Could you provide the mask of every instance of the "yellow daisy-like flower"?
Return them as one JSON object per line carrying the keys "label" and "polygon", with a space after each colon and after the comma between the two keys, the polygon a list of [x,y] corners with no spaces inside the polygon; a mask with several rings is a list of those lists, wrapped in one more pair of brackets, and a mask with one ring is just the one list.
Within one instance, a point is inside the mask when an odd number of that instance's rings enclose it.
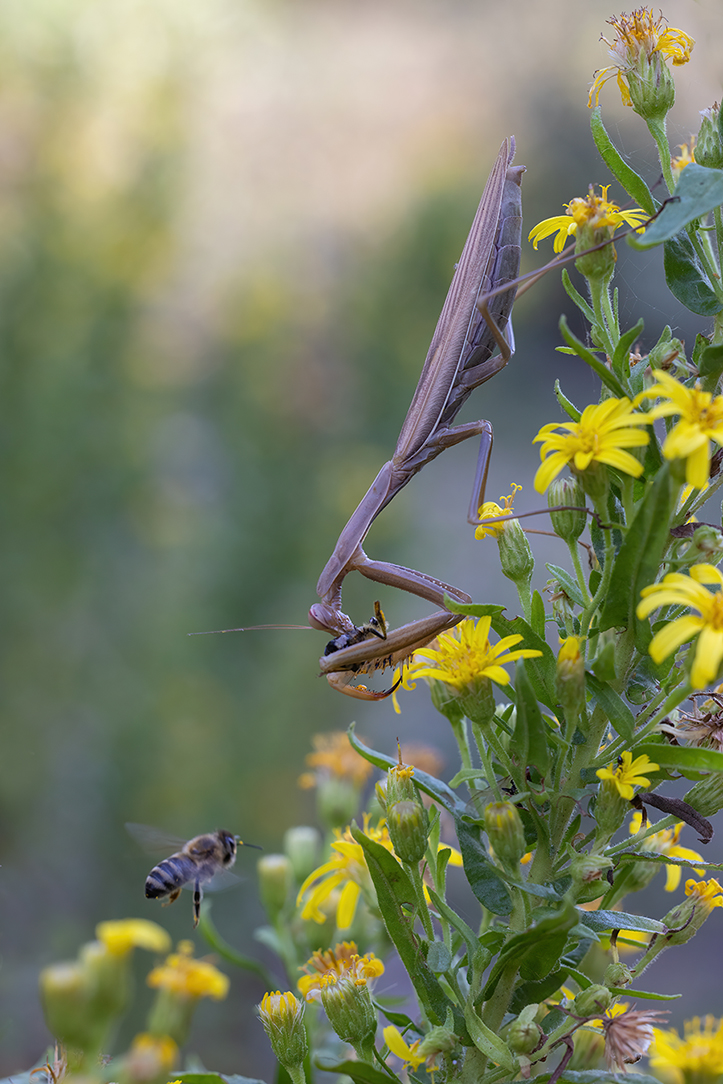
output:
{"label": "yellow daisy-like flower", "polygon": [[162,1072],[173,1068],[178,1056],[178,1047],[175,1041],[168,1035],[159,1036],[144,1032],[136,1035],[133,1040],[127,1058],[126,1073],[130,1070],[133,1079],[139,1080],[155,1078]]}
{"label": "yellow daisy-like flower", "polygon": [[177,953],[169,955],[164,964],[152,970],[147,979],[149,987],[167,990],[184,997],[197,999],[206,996],[218,1000],[224,999],[227,995],[229,987],[229,978],[207,961],[192,958],[193,946],[188,940],[179,943]]}
{"label": "yellow daisy-like flower", "polygon": [[723,1021],[707,1014],[703,1019],[696,1017],[684,1023],[684,1038],[680,1037],[676,1029],[654,1029],[654,1037],[650,1052],[650,1065],[665,1070],[675,1084],[702,1084],[717,1081],[723,1073]]}
{"label": "yellow daisy-like flower", "polygon": [[671,167],[676,178],[676,182],[683,170],[690,164],[695,162],[694,153],[697,135],[692,135],[688,142],[678,145],[681,154],[671,157]]}
{"label": "yellow daisy-like flower", "polygon": [[476,622],[469,617],[450,630],[441,634],[435,642],[437,646],[422,649],[417,652],[409,667],[412,678],[426,677],[441,681],[460,691],[473,688],[482,680],[492,680],[501,685],[507,685],[511,679],[503,667],[521,658],[531,658],[540,656],[542,652],[532,649],[507,650],[523,640],[521,635],[506,636],[493,646],[489,640],[491,618],[487,615]]}
{"label": "yellow daisy-like flower", "polygon": [[306,973],[298,981],[298,988],[307,1001],[319,998],[321,989],[330,974],[335,978],[346,976],[352,979],[356,985],[365,985],[384,973],[384,964],[371,952],[363,956],[358,955],[356,943],[345,941],[326,951],[316,950],[300,969]]}
{"label": "yellow daisy-like flower", "polygon": [[[662,606],[688,606],[698,611],[699,616],[684,615],[669,623],[656,633],[649,647],[649,653],[657,664],[676,651],[684,643],[698,636],[690,678],[693,689],[701,689],[715,681],[723,659],[723,576],[713,565],[703,563],[690,567],[690,575],[670,573],[660,582],[644,588],[641,593],[642,599],[636,610],[639,619],[644,620],[654,610]],[[703,584],[715,584],[719,588],[714,592],[709,591]]]}
{"label": "yellow daisy-like flower", "polygon": [[111,955],[124,956],[135,947],[140,947],[154,952],[167,953],[171,946],[171,939],[167,932],[153,922],[143,919],[129,919],[102,922],[96,926],[96,938],[103,943]]}
{"label": "yellow daisy-like flower", "polygon": [[[479,520],[492,519],[511,514],[513,510],[513,503],[515,495],[523,488],[519,485],[512,482],[511,487],[512,492],[507,496],[501,497],[502,505],[490,501],[483,504],[479,510]],[[481,539],[488,536],[497,538],[503,534],[507,523],[502,522],[486,526],[482,523],[475,529],[475,539]]]}
{"label": "yellow daisy-like flower", "polygon": [[633,412],[631,400],[610,398],[597,405],[590,405],[584,409],[579,422],[551,423],[542,427],[533,442],[543,442],[540,451],[542,463],[536,474],[534,484],[536,492],[544,492],[556,476],[570,463],[575,472],[583,472],[594,462],[602,463],[637,478],[643,473],[643,465],[624,448],[647,446],[650,434],[634,427],[648,425],[651,416]]}
{"label": "yellow daisy-like flower", "polygon": [[697,882],[691,879],[686,882],[685,889],[686,896],[694,898],[696,904],[706,916],[715,908],[723,906],[723,888],[714,877],[706,881]]}
{"label": "yellow daisy-like flower", "polygon": [[694,388],[687,388],[664,370],[654,370],[653,374],[658,382],[642,394],[646,397],[663,397],[667,400],[652,408],[647,417],[649,421],[679,413],[680,419],[666,438],[663,447],[663,453],[666,459],[682,458],[686,460],[686,481],[695,488],[701,489],[708,483],[710,471],[710,440],[723,447],[723,395],[714,396],[702,390],[698,382]]}
{"label": "yellow daisy-like flower", "polygon": [[613,762],[608,767],[597,770],[596,775],[603,782],[608,782],[615,787],[622,798],[629,800],[633,798],[635,786],[649,786],[650,781],[644,773],[658,770],[660,766],[650,761],[646,754],[633,759],[632,752],[626,751],[620,755],[617,763]]}
{"label": "yellow daisy-like flower", "polygon": [[[683,826],[683,822],[678,822],[675,826],[655,833],[644,840],[641,848],[645,851],[682,859],[703,861],[702,856],[693,850],[680,846],[678,842]],[[665,890],[669,892],[674,891],[680,883],[682,871],[680,866],[672,865],[667,865]],[[633,815],[629,827],[630,834],[635,835],[640,831],[642,823],[642,814],[638,812]],[[706,869],[696,869],[696,873],[702,877]]]}
{"label": "yellow daisy-like flower", "polygon": [[383,1029],[383,1038],[391,1053],[402,1059],[406,1065],[411,1066],[412,1071],[416,1071],[419,1066],[426,1060],[424,1055],[418,1055],[418,1049],[422,1040],[417,1040],[410,1046],[395,1026],[389,1025]]}
{"label": "yellow daisy-like flower", "polygon": [[313,788],[329,777],[347,781],[357,788],[362,787],[372,770],[372,765],[363,758],[353,749],[345,731],[314,735],[312,739],[314,752],[307,755],[305,759],[307,765],[314,770],[303,774],[299,779],[300,786],[305,789]]}
{"label": "yellow daisy-like flower", "polygon": [[[336,840],[330,844],[333,852],[332,858],[312,872],[304,881],[297,896],[297,906],[301,905],[302,897],[311,889],[301,912],[301,918],[323,924],[327,917],[320,907],[336,889],[341,888],[336,911],[336,923],[339,930],[347,929],[352,925],[360,893],[364,891],[370,899],[374,899],[374,890],[364,857],[363,847],[354,840],[349,827],[343,833],[335,829]],[[393,854],[393,846],[383,820],[375,827],[371,827],[369,815],[364,813],[363,833]]]}
{"label": "yellow daisy-like flower", "polygon": [[594,192],[594,188],[591,184],[587,197],[575,197],[570,203],[565,204],[566,214],[551,217],[540,222],[529,233],[528,240],[532,241],[534,249],[538,248],[539,241],[557,233],[553,246],[554,253],[561,252],[568,237],[576,235],[579,229],[587,224],[592,230],[609,228],[611,238],[617,228],[626,224],[638,229],[649,217],[642,209],[636,208],[623,211],[615,202],[607,200],[607,193],[610,186],[600,186],[602,195],[598,197]]}
{"label": "yellow daisy-like flower", "polygon": [[674,65],[682,65],[688,62],[695,41],[682,30],[667,26],[662,14],[655,20],[651,8],[641,7],[628,15],[623,13],[619,18],[613,17],[608,21],[617,34],[612,44],[606,37],[601,38],[609,47],[614,64],[596,72],[588,100],[588,107],[597,106],[601,89],[608,80],[616,76],[623,104],[631,107],[632,101],[625,78],[628,73],[639,68],[641,58],[650,62],[656,52],[664,59],[671,59]]}

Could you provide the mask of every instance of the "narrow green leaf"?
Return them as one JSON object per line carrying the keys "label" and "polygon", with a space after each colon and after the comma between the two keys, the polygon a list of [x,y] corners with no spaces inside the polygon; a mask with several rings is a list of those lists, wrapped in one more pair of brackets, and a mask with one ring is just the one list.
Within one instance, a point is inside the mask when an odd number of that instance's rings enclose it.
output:
{"label": "narrow green leaf", "polygon": [[404,916],[402,907],[414,903],[416,897],[409,876],[394,856],[383,847],[365,835],[354,823],[351,828],[353,839],[362,846],[367,864],[375,889],[380,910],[387,930],[411,979],[419,998],[430,1014],[433,1022],[439,1024],[443,1023],[451,1003],[423,958],[418,940],[413,930],[413,922]]}
{"label": "narrow green leaf", "polygon": [[511,896],[500,873],[489,859],[479,837],[479,827],[470,824],[460,817],[455,817],[456,830],[464,865],[464,872],[475,896],[492,914],[505,915],[510,913],[512,906]]}
{"label": "narrow green leaf", "polygon": [[546,629],[545,628],[546,623],[545,618],[545,607],[539,591],[535,590],[532,595],[531,608],[531,617],[530,624],[532,629],[539,637],[544,638]]}
{"label": "narrow green leaf", "polygon": [[630,709],[615,690],[607,682],[602,682],[595,676],[589,673],[586,675],[587,687],[591,693],[594,700],[604,713],[618,734],[629,742],[633,737],[635,726],[635,719]]}
{"label": "narrow green leaf", "polygon": [[485,1000],[492,995],[503,971],[512,964],[522,969],[528,954],[536,958],[530,962],[529,973],[523,974],[524,978],[538,979],[544,976],[537,973],[541,964],[547,967],[547,973],[553,969],[550,957],[542,962],[541,947],[548,941],[553,941],[556,949],[561,940],[563,945],[567,934],[578,922],[578,910],[566,900],[560,908],[552,912],[548,909],[537,911],[543,916],[522,933],[510,937],[503,946],[489,974],[483,994]]}
{"label": "narrow green leaf", "polygon": [[636,645],[641,652],[646,651],[650,638],[649,624],[637,622],[635,612],[642,588],[654,582],[663,554],[668,543],[670,515],[674,509],[676,490],[671,480],[668,465],[665,463],[650,486],[628,530],[616,558],[608,592],[600,617],[600,632],[612,627],[634,627],[636,631]]}
{"label": "narrow green leaf", "polygon": [[664,243],[664,267],[667,285],[674,296],[691,311],[699,315],[713,316],[720,312],[723,306],[716,295],[687,234],[683,232]]}
{"label": "narrow green leaf", "polygon": [[398,1077],[390,1071],[385,1073],[366,1062],[360,1061],[346,1061],[339,1063],[329,1063],[320,1060],[319,1067],[323,1072],[328,1072],[342,1074],[351,1078],[357,1084],[390,1084],[390,1080],[399,1081]]}
{"label": "narrow green leaf", "polygon": [[595,356],[570,330],[566,319],[564,315],[560,317],[559,326],[562,335],[566,342],[575,352],[599,377],[605,386],[609,388],[616,397],[626,397],[628,392],[619,379],[606,365],[603,361]]}
{"label": "narrow green leaf", "polygon": [[[555,1079],[563,1084],[611,1084],[620,1079],[617,1075],[613,1075],[609,1070],[587,1070],[577,1071],[565,1070]],[[650,1075],[636,1072],[634,1076],[635,1084],[661,1084],[658,1079]],[[551,1076],[549,1071],[535,1076],[535,1084],[547,1084]]]}
{"label": "narrow green leaf", "polygon": [[578,908],[580,921],[584,926],[596,932],[618,929],[633,930],[652,933],[661,933],[665,931],[665,925],[660,921],[643,916],[636,915],[624,912],[603,910],[591,912]]}
{"label": "narrow green leaf", "polygon": [[582,595],[576,582],[566,570],[552,563],[546,563],[546,568],[550,575],[559,582],[566,594],[577,606],[582,607],[584,606]]}
{"label": "narrow green leaf", "polygon": [[443,973],[450,969],[452,961],[452,957],[449,949],[443,941],[435,941],[429,944],[427,955],[427,963],[431,971],[438,973]]}
{"label": "narrow green leaf", "polygon": [[568,935],[568,929],[564,929],[539,938],[529,947],[520,964],[520,975],[523,980],[541,981],[548,975],[559,962],[560,957],[564,950]]}
{"label": "narrow green leaf", "polygon": [[701,377],[709,377],[715,379],[719,378],[723,369],[723,344],[708,345],[702,350],[699,365],[699,370]]}
{"label": "narrow green leaf", "polygon": [[565,395],[562,391],[559,379],[556,379],[554,385],[554,394],[561,408],[564,412],[573,422],[578,423],[581,417],[581,413]]}
{"label": "narrow green leaf", "polygon": [[569,972],[566,968],[555,971],[538,981],[528,981],[520,983],[516,988],[510,1006],[510,1011],[517,1014],[528,1005],[543,1002],[557,992],[568,976]]}
{"label": "narrow green leaf", "polygon": [[650,1000],[663,1001],[670,1001],[678,999],[683,995],[679,994],[663,994],[635,989],[628,987],[621,988],[615,987],[610,987],[611,993],[621,995],[628,997],[633,997]]}
{"label": "narrow green leaf", "polygon": [[638,320],[637,324],[622,335],[614,352],[612,363],[613,370],[621,379],[628,380],[630,372],[630,357],[631,349],[637,339],[641,336],[644,329],[644,322],[642,318]]}
{"label": "narrow green leaf", "polygon": [[[447,784],[433,776],[415,767],[414,776],[414,781],[422,791],[431,797],[451,813],[457,812],[462,813],[466,811],[466,804],[462,802]],[[365,759],[369,762],[383,770],[393,767],[397,764],[397,759],[368,748],[355,734],[355,725],[353,721],[349,726],[347,732],[351,746]]]}
{"label": "narrow green leaf", "polygon": [[629,195],[651,216],[655,213],[657,205],[645,181],[624,161],[611,140],[602,122],[600,106],[591,111],[591,130],[595,144],[602,158],[610,171]]}
{"label": "narrow green leaf", "polygon": [[[589,323],[593,324],[596,318],[594,311],[590,305],[574,286],[566,268],[562,269],[562,280],[563,286],[566,292],[575,305],[579,308]],[[569,348],[567,349],[572,353],[575,353]],[[566,348],[557,348],[562,351]]]}
{"label": "narrow green leaf", "polygon": [[723,772],[723,753],[713,750],[694,747],[684,747],[665,744],[648,742],[635,747],[635,755],[646,755],[654,762],[665,768],[674,768],[683,770]]}
{"label": "narrow green leaf", "polygon": [[527,673],[525,660],[518,660],[516,664],[515,692],[516,720],[514,735],[515,749],[520,763],[524,765],[534,765],[543,778],[548,774],[550,763],[549,747],[546,738],[547,730],[533,689]]}
{"label": "narrow green leaf", "polygon": [[484,1024],[472,1005],[465,1005],[465,1021],[470,1035],[477,1049],[495,1063],[501,1065],[510,1072],[514,1072],[515,1066],[515,1060],[504,1042],[490,1029]]}
{"label": "narrow green leaf", "polygon": [[[472,963],[475,955],[482,947],[476,934],[449,906],[434,890],[429,888],[430,897],[434,906],[439,914],[461,935],[467,949],[468,962]],[[487,949],[483,949],[487,956],[491,955]]]}
{"label": "narrow green leaf", "polygon": [[691,163],[682,171],[675,189],[675,195],[666,201],[655,220],[642,235],[633,234],[627,239],[631,247],[641,250],[646,250],[674,237],[690,223],[706,215],[715,208],[723,204],[723,170],[700,166],[696,163]]}

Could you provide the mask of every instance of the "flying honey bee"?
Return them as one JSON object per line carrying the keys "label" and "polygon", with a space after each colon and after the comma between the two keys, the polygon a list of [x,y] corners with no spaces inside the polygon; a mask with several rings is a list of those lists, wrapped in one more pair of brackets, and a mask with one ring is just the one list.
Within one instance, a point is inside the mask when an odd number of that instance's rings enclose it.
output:
{"label": "flying honey bee", "polygon": [[148,875],[145,884],[145,896],[149,899],[162,899],[165,905],[173,903],[185,887],[193,890],[194,928],[198,925],[204,886],[212,890],[227,886],[238,880],[230,871],[235,862],[238,846],[257,846],[252,844],[244,844],[240,838],[222,829],[197,836],[187,842],[164,835],[153,828],[140,824],[128,823],[126,827],[130,834],[147,850],[167,850],[171,847],[178,847],[177,851],[154,866]]}

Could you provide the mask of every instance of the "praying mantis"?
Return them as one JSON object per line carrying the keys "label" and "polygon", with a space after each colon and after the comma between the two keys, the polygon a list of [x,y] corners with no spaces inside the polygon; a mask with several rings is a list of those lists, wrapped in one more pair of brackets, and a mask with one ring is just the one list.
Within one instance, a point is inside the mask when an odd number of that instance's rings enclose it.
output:
{"label": "praying mantis", "polygon": [[[344,528],[317,583],[318,602],[311,606],[308,619],[312,627],[334,635],[319,663],[331,686],[348,695],[365,700],[380,700],[390,695],[393,689],[377,692],[350,683],[355,676],[398,664],[463,619],[445,608],[445,594],[461,604],[472,601],[466,593],[425,573],[367,557],[362,545],[375,518],[420,469],[447,449],[473,436],[480,436],[480,450],[468,520],[477,523],[492,445],[492,426],[485,420],[453,425],[456,416],[473,390],[503,369],[512,353],[510,331],[504,339],[516,291],[514,283],[509,290],[499,289],[518,278],[521,241],[521,179],[524,166],[512,166],[516,141],[504,140],[490,174],[444,304],[409,410],[403,423],[394,454],[381,469]],[[347,575],[355,570],[373,581],[403,590],[432,602],[441,609],[423,618],[389,632],[379,603],[375,603],[375,617],[359,627],[342,611],[342,585]]]}

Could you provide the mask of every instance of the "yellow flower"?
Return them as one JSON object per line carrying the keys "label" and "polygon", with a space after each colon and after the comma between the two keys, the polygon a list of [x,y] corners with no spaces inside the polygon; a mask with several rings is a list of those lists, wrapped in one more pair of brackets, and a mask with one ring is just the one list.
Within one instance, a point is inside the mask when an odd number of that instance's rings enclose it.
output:
{"label": "yellow flower", "polygon": [[659,766],[648,759],[647,755],[642,755],[633,760],[632,752],[626,751],[620,755],[617,763],[613,762],[608,767],[597,770],[596,775],[601,781],[610,783],[618,792],[623,799],[632,800],[634,793],[634,787],[640,785],[649,786],[650,781],[643,773],[659,770]]}
{"label": "yellow flower", "polygon": [[307,1001],[320,997],[321,988],[329,975],[339,978],[343,975],[350,977],[356,985],[365,985],[369,981],[381,976],[384,972],[384,964],[371,952],[363,956],[358,955],[356,943],[345,941],[326,951],[316,950],[300,969],[306,973],[298,980],[298,988]]}
{"label": "yellow flower", "polygon": [[149,987],[164,989],[189,998],[198,998],[206,996],[219,1000],[226,998],[229,987],[229,978],[205,960],[192,958],[193,946],[188,940],[179,943],[177,953],[169,955],[164,964],[153,969],[146,980]]}
{"label": "yellow flower", "polygon": [[[644,840],[642,844],[642,850],[676,858],[703,861],[702,856],[693,850],[677,845],[684,823],[678,822],[675,826],[655,833]],[[672,865],[667,865],[665,890],[670,892],[676,889],[680,883],[682,870],[680,866]],[[629,828],[630,833],[634,835],[640,831],[642,822],[642,814],[638,812],[633,815]],[[696,873],[701,877],[705,874],[705,869],[696,869]]]}
{"label": "yellow flower", "polygon": [[643,393],[644,397],[663,397],[667,400],[654,407],[647,415],[649,421],[679,413],[680,419],[666,438],[663,447],[663,453],[666,459],[682,458],[686,460],[686,481],[695,488],[701,489],[708,483],[710,472],[710,439],[723,447],[723,396],[714,396],[709,392],[702,391],[699,383],[689,389],[663,370],[654,370],[653,374],[659,382]]}
{"label": "yellow flower", "polygon": [[331,777],[348,781],[357,788],[361,788],[372,770],[372,765],[359,755],[350,744],[346,732],[333,732],[326,734],[313,735],[312,741],[315,751],[307,755],[305,759],[307,765],[315,771],[302,774],[298,782],[305,790],[318,785],[321,780]]}
{"label": "yellow flower", "polygon": [[389,1025],[383,1029],[383,1038],[391,1053],[402,1059],[406,1065],[410,1065],[414,1072],[425,1060],[425,1056],[421,1056],[417,1053],[421,1040],[416,1040],[410,1047],[396,1027]]}
{"label": "yellow flower", "polygon": [[96,936],[105,946],[111,955],[124,956],[134,947],[141,947],[153,952],[164,953],[171,948],[171,939],[167,932],[153,922],[143,919],[129,919],[102,922],[96,926]]}
{"label": "yellow flower", "polygon": [[617,228],[625,224],[637,228],[650,217],[644,211],[638,208],[622,211],[617,203],[607,200],[607,193],[610,186],[600,186],[602,195],[597,197],[591,184],[587,197],[575,197],[570,203],[565,204],[566,214],[551,217],[540,222],[529,232],[528,239],[533,242],[533,246],[536,250],[540,241],[556,232],[553,248],[555,253],[561,252],[568,237],[576,235],[580,228],[587,225],[594,230],[607,228],[611,238]]}
{"label": "yellow flower", "polygon": [[713,908],[723,906],[723,888],[714,877],[709,880],[697,882],[691,879],[685,883],[685,896],[693,897],[701,912],[706,916],[711,912]]}
{"label": "yellow flower", "polygon": [[671,158],[671,167],[677,180],[682,172],[687,166],[695,161],[694,153],[697,135],[692,135],[689,141],[678,145],[680,150],[680,154]]}
{"label": "yellow flower", "polygon": [[650,1050],[650,1066],[667,1070],[675,1084],[702,1084],[706,1081],[715,1082],[723,1073],[723,1020],[717,1020],[713,1015],[708,1015],[703,1019],[696,1017],[684,1023],[684,1038],[680,1037],[676,1029],[666,1030],[655,1028],[653,1043]]}
{"label": "yellow flower", "polygon": [[[511,514],[513,510],[513,502],[516,495],[523,487],[513,482],[511,486],[512,491],[509,496],[501,497],[502,505],[490,501],[483,504],[479,510],[479,520],[492,519]],[[475,539],[481,539],[488,536],[497,538],[504,532],[507,522],[502,522],[485,527],[483,523],[475,529]]]}
{"label": "yellow flower", "polygon": [[674,65],[687,64],[695,41],[682,30],[666,26],[662,14],[656,21],[650,8],[641,7],[629,14],[607,20],[617,33],[613,44],[606,38],[601,38],[609,47],[614,64],[597,72],[589,95],[588,106],[597,105],[602,86],[616,74],[623,105],[632,106],[632,100],[625,79],[630,72],[639,68],[641,58],[650,62],[656,52],[664,59],[671,59]]}
{"label": "yellow flower", "polygon": [[491,617],[481,617],[477,623],[469,617],[450,630],[441,634],[436,641],[436,647],[425,648],[417,651],[409,667],[410,675],[414,678],[426,677],[442,681],[460,691],[470,688],[482,680],[492,680],[501,685],[509,684],[510,677],[502,667],[520,658],[531,658],[540,656],[542,652],[532,649],[507,650],[524,639],[521,635],[506,636],[493,646],[489,641]]}
{"label": "yellow flower", "polygon": [[[542,427],[533,442],[543,442],[540,452],[542,463],[536,474],[534,485],[538,492],[543,492],[566,465],[571,464],[575,472],[583,472],[594,462],[602,463],[638,478],[643,471],[643,465],[623,448],[647,446],[649,434],[633,427],[648,424],[649,416],[633,412],[631,402],[626,398],[608,398],[598,405],[591,405],[585,408],[579,422],[551,423]],[[568,431],[560,434],[559,429]]]}
{"label": "yellow flower", "polygon": [[[684,643],[698,636],[690,680],[693,689],[701,689],[715,680],[723,657],[723,580],[720,570],[709,564],[698,564],[691,567],[689,576],[679,573],[668,573],[661,582],[645,587],[641,593],[643,601],[637,607],[637,616],[642,621],[654,610],[662,606],[689,606],[698,611],[700,616],[684,615],[669,623],[656,633],[649,647],[649,653],[657,664],[673,653]],[[718,585],[719,590],[711,592],[704,587],[705,583]]]}
{"label": "yellow flower", "polygon": [[178,1047],[175,1041],[168,1035],[159,1036],[148,1033],[139,1033],[133,1040],[127,1059],[126,1071],[130,1070],[130,1079],[143,1080],[152,1080],[163,1071],[172,1069],[177,1058],[178,1052]]}
{"label": "yellow flower", "polygon": [[[374,898],[374,891],[365,861],[363,847],[354,840],[348,826],[342,833],[335,829],[336,840],[330,845],[334,853],[331,859],[312,872],[302,884],[297,897],[297,907],[309,888],[317,882],[309,894],[301,912],[301,918],[323,924],[327,917],[321,909],[321,905],[337,888],[341,888],[336,911],[336,923],[339,930],[348,929],[353,921],[359,896],[363,889],[369,898]],[[365,835],[393,853],[393,847],[383,820],[375,827],[371,827],[369,815],[364,813],[363,831]]]}

